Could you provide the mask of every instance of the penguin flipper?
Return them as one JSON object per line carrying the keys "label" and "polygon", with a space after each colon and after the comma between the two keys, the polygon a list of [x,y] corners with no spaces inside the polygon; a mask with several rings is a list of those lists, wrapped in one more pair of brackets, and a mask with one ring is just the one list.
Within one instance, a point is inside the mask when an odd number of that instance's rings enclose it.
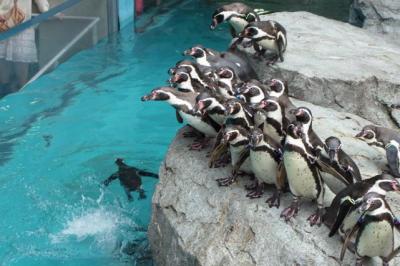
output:
{"label": "penguin flipper", "polygon": [[241,166],[249,156],[250,155],[250,151],[247,147],[245,150],[240,153],[238,161],[236,163],[233,168],[233,171],[232,171],[234,174],[238,172]]}
{"label": "penguin flipper", "polygon": [[178,109],[177,111],[176,109],[176,118],[179,123],[183,123],[183,119],[179,113]]}
{"label": "penguin flipper", "polygon": [[347,236],[342,246],[340,257],[340,261],[343,261],[344,256],[351,239],[354,234],[360,227],[359,223],[356,223],[349,234]]}
{"label": "penguin flipper", "polygon": [[339,212],[333,225],[328,236],[331,237],[336,233],[343,222],[345,218],[349,212],[351,208],[355,205],[354,200],[349,197],[347,197],[342,200],[342,201],[339,208]]}
{"label": "penguin flipper", "polygon": [[396,177],[400,177],[399,168],[399,152],[396,146],[392,145],[388,145],[386,148],[386,152],[388,164],[392,174]]}
{"label": "penguin flipper", "polygon": [[278,51],[279,60],[280,59],[282,63],[284,61],[283,54],[284,50],[285,52],[286,44],[286,38],[283,33],[279,31],[277,35],[277,39]]}
{"label": "penguin flipper", "polygon": [[342,173],[333,167],[325,158],[321,156],[321,157],[317,159],[317,163],[322,171],[328,173],[336,178],[342,183],[346,185],[346,186],[353,183],[351,178],[350,177],[351,181],[349,179],[344,173]]}

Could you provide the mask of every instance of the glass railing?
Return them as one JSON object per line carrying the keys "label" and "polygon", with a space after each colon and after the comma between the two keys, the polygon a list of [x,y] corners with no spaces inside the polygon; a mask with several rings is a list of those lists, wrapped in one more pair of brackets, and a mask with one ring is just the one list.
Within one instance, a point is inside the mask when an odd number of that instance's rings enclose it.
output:
{"label": "glass railing", "polygon": [[[118,15],[118,0],[48,0],[50,4],[49,11],[39,14],[33,14],[32,18],[6,31],[0,31],[0,98],[10,93],[18,91],[28,84],[32,82],[45,73],[50,71],[74,54],[95,44],[100,39],[106,36],[110,33],[117,31],[119,26]],[[0,12],[3,1],[0,1]],[[14,0],[3,0],[12,2]],[[38,10],[34,8],[33,11]]]}

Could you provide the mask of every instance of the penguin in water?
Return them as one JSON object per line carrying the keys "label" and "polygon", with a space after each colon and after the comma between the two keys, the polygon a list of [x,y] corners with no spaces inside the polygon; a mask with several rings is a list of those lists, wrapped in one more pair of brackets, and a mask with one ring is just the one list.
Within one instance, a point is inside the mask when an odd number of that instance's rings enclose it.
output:
{"label": "penguin in water", "polygon": [[392,129],[371,125],[368,125],[363,128],[361,132],[356,135],[356,138],[360,138],[369,144],[386,150],[386,153],[388,164],[391,174],[397,178],[400,178],[400,131]]}
{"label": "penguin in water", "polygon": [[338,231],[341,236],[348,234],[360,217],[360,213],[357,212],[357,209],[360,205],[362,198],[369,193],[374,193],[385,197],[387,192],[400,192],[400,183],[390,175],[386,174],[380,174],[368,179],[366,179],[350,185],[337,194],[333,200],[331,206],[328,207],[324,216],[324,222],[330,229],[329,237],[334,236]]}
{"label": "penguin in water", "polygon": [[359,170],[357,166],[350,156],[343,151],[341,141],[336,137],[331,136],[326,139],[324,149],[321,154],[318,163],[322,170],[321,174],[325,182],[331,189],[334,193],[338,193],[349,185],[359,181],[361,181],[361,175]]}
{"label": "penguin in water", "polygon": [[357,232],[355,239],[356,266],[362,266],[365,258],[379,257],[383,260],[383,265],[388,266],[391,259],[395,257],[400,251],[400,247],[394,250],[394,227],[398,232],[400,229],[400,223],[391,210],[384,196],[374,193],[369,193],[363,197],[361,204],[357,209],[357,212],[360,213],[360,217],[347,237],[343,245],[340,259],[342,261],[347,247],[353,235]]}
{"label": "penguin in water", "polygon": [[[253,46],[256,51],[255,57],[265,56],[267,50],[274,52],[274,57],[267,64],[274,64],[279,58],[282,63],[284,61],[283,54],[286,51],[287,43],[286,31],[284,27],[277,22],[270,20],[266,21],[261,21],[249,23],[239,36],[242,38],[247,38],[251,40],[248,43],[242,44],[246,47]],[[236,44],[234,42],[232,49],[234,49]]]}
{"label": "penguin in water", "polygon": [[256,11],[246,5],[242,3],[234,3],[230,4],[224,5],[214,11],[212,15],[212,21],[210,27],[212,31],[220,24],[226,21],[230,24],[231,32],[232,37],[238,37],[239,35],[248,24],[248,23],[256,21],[260,21],[259,16]]}
{"label": "penguin in water", "polygon": [[253,187],[253,191],[247,194],[248,197],[253,198],[258,198],[263,194],[264,184],[274,185],[276,189],[272,197],[271,197],[266,201],[269,205],[269,207],[275,206],[279,209],[280,201],[280,196],[285,184],[285,181],[280,179],[278,171],[278,166],[281,162],[283,153],[282,146],[267,135],[257,128],[253,128],[250,132],[250,140],[249,144],[250,148],[250,162],[252,171],[257,179],[258,180]]}
{"label": "penguin in water", "polygon": [[240,79],[244,81],[258,78],[256,73],[252,67],[246,59],[232,52],[219,52],[199,45],[193,47],[184,51],[184,55],[193,57],[197,63],[203,66],[208,67],[215,69],[222,67],[229,67],[233,69],[235,73]]}
{"label": "penguin in water", "polygon": [[220,129],[220,125],[211,119],[207,114],[203,115],[199,112],[195,112],[194,108],[196,99],[198,93],[188,92],[182,92],[178,91],[174,88],[170,87],[158,87],[160,88],[153,89],[150,94],[146,95],[141,98],[142,101],[165,101],[169,103],[177,112],[177,117],[178,121],[182,123],[184,120],[192,127],[198,131],[202,133],[203,137],[199,142],[194,142],[190,148],[194,150],[200,150],[207,146],[209,139],[216,136]]}
{"label": "penguin in water", "polygon": [[281,216],[287,221],[296,216],[299,209],[299,201],[301,198],[305,198],[313,200],[316,199],[318,208],[316,212],[307,219],[310,223],[311,226],[316,225],[321,226],[324,202],[328,197],[333,199],[334,195],[325,185],[320,175],[319,170],[314,160],[309,159],[313,156],[308,153],[301,135],[307,138],[308,132],[301,129],[303,125],[298,122],[289,125],[287,129],[287,135],[285,141],[283,157],[283,161],[290,190],[293,196],[293,201],[290,206],[282,211]]}
{"label": "penguin in water", "polygon": [[124,163],[123,159],[117,158],[115,162],[118,167],[118,171],[114,173],[103,182],[104,185],[107,186],[113,181],[119,179],[120,183],[124,188],[126,194],[129,201],[133,200],[131,193],[133,191],[139,191],[139,199],[143,199],[146,198],[145,192],[142,187],[141,176],[147,176],[156,178],[160,177],[156,174],[139,169],[128,165]]}

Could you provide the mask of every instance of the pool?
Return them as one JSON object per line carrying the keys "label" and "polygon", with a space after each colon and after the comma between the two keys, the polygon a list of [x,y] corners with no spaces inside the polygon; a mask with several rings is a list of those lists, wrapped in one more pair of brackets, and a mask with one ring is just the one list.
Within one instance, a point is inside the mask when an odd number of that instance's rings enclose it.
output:
{"label": "pool", "polygon": [[167,69],[182,58],[181,52],[192,45],[200,43],[215,49],[225,50],[230,38],[225,26],[209,32],[210,15],[215,7],[200,1],[184,2],[172,11],[160,15],[144,33],[135,35],[131,26],[126,27],[119,33],[100,43],[92,49],[79,53],[54,71],[40,78],[21,92],[0,99],[0,208],[2,215],[0,222],[0,261],[2,265],[151,265],[146,238],[146,231],[151,212],[151,198],[157,179],[144,177],[143,182],[147,196],[146,200],[138,200],[138,193],[133,193],[135,200],[129,203],[117,180],[105,189],[99,184],[115,171],[114,158],[123,157],[128,164],[151,171],[156,173],[169,144],[179,126],[170,107],[162,103],[142,103],[140,97],[154,87],[164,84],[167,78]]}

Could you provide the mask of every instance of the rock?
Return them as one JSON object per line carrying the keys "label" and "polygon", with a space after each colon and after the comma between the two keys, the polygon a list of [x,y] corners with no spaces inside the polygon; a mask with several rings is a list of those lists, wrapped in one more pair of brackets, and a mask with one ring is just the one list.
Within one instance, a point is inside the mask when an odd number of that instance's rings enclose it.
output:
{"label": "rock", "polygon": [[373,33],[377,33],[384,34],[388,37],[399,44],[400,44],[399,38],[400,36],[400,1],[394,0],[354,0],[350,8],[350,14],[349,21],[350,23],[364,28]]}
{"label": "rock", "polygon": [[[328,238],[328,229],[324,226],[311,228],[306,220],[317,207],[307,201],[303,204],[298,216],[291,222],[286,224],[279,216],[283,208],[290,204],[291,198],[289,192],[283,196],[280,209],[268,208],[265,202],[266,196],[259,199],[251,200],[245,197],[244,184],[250,181],[242,177],[238,183],[226,188],[217,186],[215,179],[229,174],[231,168],[211,169],[207,167],[206,151],[198,152],[188,150],[187,145],[191,140],[182,138],[183,128],[170,146],[164,162],[160,169],[160,180],[153,197],[153,212],[148,234],[154,258],[157,265],[280,265],[338,265],[341,243],[338,236]],[[352,114],[339,112],[297,100],[293,102],[298,106],[305,106],[311,109],[315,117],[313,125],[318,134],[323,138],[333,135],[340,137],[345,151],[351,155],[358,164],[364,179],[380,173],[385,164],[385,153],[353,137],[362,127],[370,122]],[[345,256],[344,265],[355,265],[355,255],[348,251]],[[395,213],[399,214],[399,199],[396,194],[390,201]],[[399,264],[400,260],[396,259],[391,265]],[[265,194],[269,197],[273,191],[269,190]]]}
{"label": "rock", "polygon": [[391,108],[387,107],[400,102],[400,47],[393,44],[364,30],[345,23],[325,18],[306,12],[280,12],[261,17],[265,20],[269,19],[278,21],[286,28],[288,36],[288,44],[283,63],[279,62],[272,66],[266,66],[263,61],[258,60],[249,55],[250,62],[262,80],[277,78],[289,81],[289,93],[294,97],[341,111],[351,112],[382,126],[400,126],[390,115]]}

